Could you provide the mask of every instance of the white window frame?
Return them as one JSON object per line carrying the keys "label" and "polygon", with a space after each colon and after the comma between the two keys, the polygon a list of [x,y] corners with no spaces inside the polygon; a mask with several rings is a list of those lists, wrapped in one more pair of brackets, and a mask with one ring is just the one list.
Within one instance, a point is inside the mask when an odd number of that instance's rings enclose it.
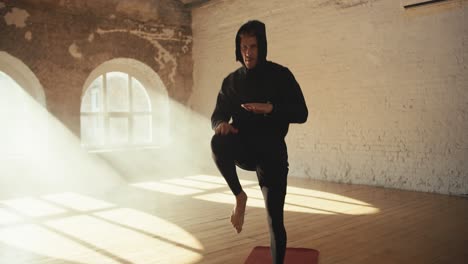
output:
{"label": "white window frame", "polygon": [[[96,112],[91,111],[91,112],[80,111],[80,117],[93,116],[104,119],[103,136],[103,141],[96,144],[88,142],[82,140],[82,145],[89,150],[107,150],[145,147],[151,145],[153,141],[153,137],[152,114],[153,116],[151,101],[148,96],[147,88],[142,84],[146,95],[149,108],[149,111],[136,111],[133,102],[133,96],[134,96],[132,87],[134,79],[138,80],[136,77],[128,73],[120,71],[109,71],[98,76],[94,79],[102,78],[102,87],[101,96],[98,97],[100,109]],[[107,74],[111,72],[117,72],[127,74],[127,81],[128,103],[129,107],[128,111],[108,111],[108,107],[109,101],[107,92],[108,88],[107,81]],[[110,129],[110,122],[111,118],[127,118],[127,138],[126,143],[113,143],[111,140]],[[133,120],[134,116],[146,116],[150,117],[148,126],[149,132],[149,138],[147,142],[141,143],[135,141],[135,134]],[[93,94],[91,94],[91,107],[93,107]],[[87,88],[87,89],[91,88],[91,85]],[[82,100],[80,104],[84,104]],[[82,124],[81,129],[83,130]]]}

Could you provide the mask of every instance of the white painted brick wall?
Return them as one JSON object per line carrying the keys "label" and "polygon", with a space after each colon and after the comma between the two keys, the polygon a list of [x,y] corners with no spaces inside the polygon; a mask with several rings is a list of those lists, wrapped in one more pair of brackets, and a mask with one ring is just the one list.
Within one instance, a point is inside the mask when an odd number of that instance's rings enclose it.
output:
{"label": "white painted brick wall", "polygon": [[468,0],[453,0],[405,10],[399,0],[255,0],[214,0],[192,11],[194,72],[194,91],[190,99],[191,107],[209,118],[223,78],[241,64],[235,63],[234,50],[235,34],[240,25],[250,19],[258,19],[266,23],[269,48],[268,59],[289,67],[295,75],[304,92],[310,113],[308,122],[303,125],[292,125],[287,139],[290,159],[290,175],[338,182],[355,183],[448,194],[468,194]]}

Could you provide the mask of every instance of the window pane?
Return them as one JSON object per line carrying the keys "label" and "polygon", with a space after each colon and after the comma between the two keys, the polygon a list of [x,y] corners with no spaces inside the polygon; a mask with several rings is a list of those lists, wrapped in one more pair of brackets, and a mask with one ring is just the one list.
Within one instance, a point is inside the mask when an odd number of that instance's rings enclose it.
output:
{"label": "window pane", "polygon": [[133,111],[136,112],[150,112],[151,108],[149,98],[145,88],[138,80],[132,77],[132,95]]}
{"label": "window pane", "polygon": [[102,145],[105,143],[104,140],[105,139],[104,134],[104,118],[99,115],[94,115],[90,116],[81,116],[81,133],[82,143],[85,145],[89,145],[93,146]]}
{"label": "window pane", "polygon": [[102,75],[101,75],[91,83],[91,84],[86,91],[82,101],[81,108],[81,112],[99,112],[103,111],[102,104],[103,103],[102,96],[103,79]]}
{"label": "window pane", "polygon": [[106,74],[107,78],[107,83],[106,87],[108,106],[108,112],[129,112],[129,100],[128,87],[129,85],[128,74],[120,72],[110,72]]}
{"label": "window pane", "polygon": [[141,115],[137,116],[133,116],[133,139],[134,143],[150,143],[152,140],[152,136],[151,115]]}
{"label": "window pane", "polygon": [[109,120],[109,128],[110,142],[113,144],[124,144],[128,143],[128,118],[126,117],[111,117]]}

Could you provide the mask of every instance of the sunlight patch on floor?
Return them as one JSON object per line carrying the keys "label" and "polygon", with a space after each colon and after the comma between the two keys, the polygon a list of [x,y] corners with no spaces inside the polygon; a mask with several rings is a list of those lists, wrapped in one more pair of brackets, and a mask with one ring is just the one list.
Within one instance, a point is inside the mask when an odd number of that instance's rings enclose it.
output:
{"label": "sunlight patch on floor", "polygon": [[103,209],[113,207],[116,205],[100,200],[74,193],[67,192],[65,193],[55,194],[43,196],[43,199],[63,206],[74,210],[81,211],[89,211]]}
{"label": "sunlight patch on floor", "polygon": [[152,191],[169,194],[176,195],[191,195],[203,192],[203,190],[201,189],[187,187],[183,187],[172,184],[164,183],[156,181],[151,181],[147,182],[142,182],[130,184],[131,186]]}
{"label": "sunlight patch on floor", "polygon": [[[0,241],[4,243],[32,253],[44,256],[83,263],[96,264],[121,263],[113,259],[98,253],[93,249],[81,244],[80,242],[71,240],[56,232],[35,224],[28,224],[0,229]],[[15,259],[4,259],[0,259],[6,263],[14,263]]]}
{"label": "sunlight patch on floor", "polygon": [[192,250],[203,250],[203,245],[191,235],[176,225],[168,221],[153,215],[129,208],[118,208],[120,209],[110,210],[93,214],[101,218],[133,229],[142,231],[150,235],[173,244],[181,245]]}
{"label": "sunlight patch on floor", "polygon": [[[108,263],[152,263],[156,261],[160,263],[172,263],[174,255],[182,263],[197,263],[202,257],[203,246],[193,235],[171,222],[151,214],[130,208],[119,208],[112,203],[77,193],[65,192],[54,194],[49,194],[37,198],[27,197],[0,201],[0,240],[3,244],[23,250],[30,254],[41,255],[44,259],[53,258],[74,262],[95,264]],[[0,256],[0,263],[14,263],[14,255],[9,256]]]}
{"label": "sunlight patch on floor", "polygon": [[180,186],[189,187],[193,186],[197,188],[198,189],[207,190],[226,187],[225,186],[225,184],[219,183],[213,183],[195,180],[184,178],[185,179],[178,178],[176,179],[163,180],[164,183],[172,184]]}
{"label": "sunlight patch on floor", "polygon": [[[201,175],[196,175],[184,177],[186,179],[191,179],[196,181],[197,182],[203,182],[214,183],[222,185],[224,187],[226,186],[226,182],[225,179],[219,176],[206,175],[200,174]],[[240,183],[243,185],[252,185],[250,184],[258,185],[257,181],[248,180],[242,179],[240,179]]]}
{"label": "sunlight patch on floor", "polygon": [[[373,214],[380,211],[371,205],[362,201],[345,196],[332,193],[297,187],[292,186],[288,186],[285,207],[285,211],[318,214],[325,214],[329,215],[340,214],[352,215]],[[132,186],[163,193],[186,196],[191,196],[196,199],[213,202],[227,204],[234,204],[234,198],[231,192],[228,188],[223,178],[209,175],[195,175],[182,178],[132,184]],[[264,203],[263,196],[256,181],[246,180],[241,180],[242,185],[249,198],[247,204],[249,207],[264,207]]]}
{"label": "sunlight patch on floor", "polygon": [[[218,193],[212,193],[201,195],[196,196],[193,198],[205,201],[220,203],[226,204],[230,204],[234,205],[235,199],[232,193],[229,191],[230,192]],[[250,207],[265,208],[263,198],[261,199],[249,196],[248,200],[247,201],[247,206]],[[248,189],[245,189],[246,193],[248,193]]]}
{"label": "sunlight patch on floor", "polygon": [[[173,258],[173,256],[177,256],[181,262],[185,262],[196,259],[202,255],[193,251],[166,241],[150,236],[147,234],[112,223],[90,216],[85,215],[65,218],[47,222],[46,225],[54,229],[85,242],[107,252],[111,253],[119,259],[125,260],[132,263],[149,263],[154,260],[165,263],[170,263],[169,258]],[[118,223],[121,219],[113,219]],[[158,229],[166,228],[163,226]]]}
{"label": "sunlight patch on floor", "polygon": [[[165,180],[156,181],[140,182],[130,184],[131,186],[157,192],[169,194],[182,196],[200,194],[218,189],[222,191],[226,190],[226,183],[224,179],[219,177],[212,176],[206,175],[196,175],[182,178],[169,179]],[[248,180],[241,180],[240,181],[243,186],[250,185],[257,185],[257,182]]]}

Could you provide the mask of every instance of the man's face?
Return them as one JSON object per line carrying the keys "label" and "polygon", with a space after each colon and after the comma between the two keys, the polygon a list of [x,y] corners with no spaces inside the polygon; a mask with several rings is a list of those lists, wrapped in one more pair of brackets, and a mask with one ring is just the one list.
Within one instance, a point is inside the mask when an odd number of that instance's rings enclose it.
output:
{"label": "man's face", "polygon": [[258,52],[257,40],[256,36],[245,35],[241,35],[240,44],[241,52],[245,66],[249,69],[250,69],[254,68],[257,64]]}

